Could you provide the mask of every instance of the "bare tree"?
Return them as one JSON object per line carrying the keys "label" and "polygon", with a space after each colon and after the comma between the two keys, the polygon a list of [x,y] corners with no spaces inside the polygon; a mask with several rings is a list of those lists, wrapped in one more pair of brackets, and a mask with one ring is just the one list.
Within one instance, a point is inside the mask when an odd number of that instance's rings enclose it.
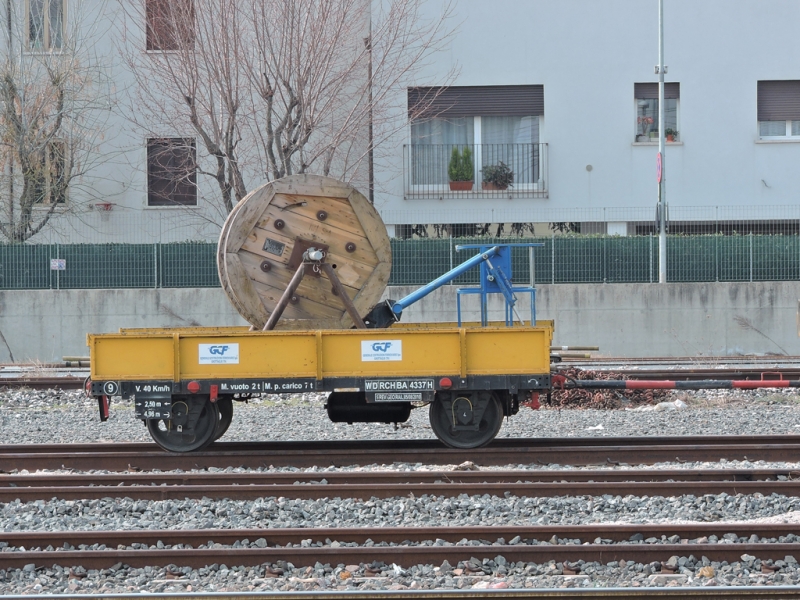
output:
{"label": "bare tree", "polygon": [[[93,31],[91,21],[84,18],[83,3],[77,0],[70,3],[70,20],[65,19],[64,4],[61,0],[32,0],[25,2],[5,0],[3,14],[4,51],[0,57],[0,214],[0,233],[8,241],[15,243],[24,242],[41,231],[54,215],[64,211],[78,202],[77,198],[68,197],[68,191],[98,157],[93,151],[102,133],[102,122],[108,112],[109,89],[105,74],[91,48]],[[92,13],[96,16],[103,3],[92,4]]]}
{"label": "bare tree", "polygon": [[[398,92],[450,38],[448,4],[436,18],[425,20],[421,0],[384,0],[377,9],[370,0],[122,0],[127,17],[120,38],[120,50],[137,83],[127,113],[136,126],[155,138],[190,132],[198,138],[196,170],[216,181],[222,218],[248,192],[249,183],[300,173],[316,173],[366,182],[365,162],[375,148],[406,123],[398,118]],[[143,43],[152,52],[142,53]]]}

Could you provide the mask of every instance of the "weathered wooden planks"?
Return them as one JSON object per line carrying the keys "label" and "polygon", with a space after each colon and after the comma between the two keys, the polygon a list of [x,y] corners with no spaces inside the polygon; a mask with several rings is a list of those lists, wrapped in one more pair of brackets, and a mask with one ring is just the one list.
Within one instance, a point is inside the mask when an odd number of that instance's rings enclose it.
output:
{"label": "weathered wooden planks", "polygon": [[[218,246],[217,263],[222,286],[237,311],[257,329],[263,327],[298,267],[289,262],[297,245],[296,255],[309,246],[327,249],[325,263],[330,265],[362,318],[379,300],[387,284],[391,267],[391,249],[386,229],[374,207],[352,186],[330,178],[311,175],[295,175],[271,182],[256,189],[235,206],[223,226]],[[329,279],[323,273],[319,276],[308,274],[302,280],[279,322],[278,328],[349,328],[354,324]]]}

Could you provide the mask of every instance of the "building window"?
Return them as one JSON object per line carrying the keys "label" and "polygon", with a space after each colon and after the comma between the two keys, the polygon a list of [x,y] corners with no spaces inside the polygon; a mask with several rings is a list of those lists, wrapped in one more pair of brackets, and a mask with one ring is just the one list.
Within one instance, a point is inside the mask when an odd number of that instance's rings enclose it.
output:
{"label": "building window", "polygon": [[[636,110],[635,129],[635,141],[640,142],[657,141],[659,133],[658,83],[635,83],[634,92]],[[679,141],[679,100],[680,90],[679,83],[664,83],[664,121],[665,135],[672,137],[671,141]]]}
{"label": "building window", "polygon": [[771,139],[800,138],[800,80],[757,81],[757,110],[759,133],[760,138]]}
{"label": "building window", "polygon": [[543,85],[525,86],[498,86],[431,88],[409,88],[409,115],[411,122],[411,138],[410,173],[412,185],[448,185],[448,166],[454,148],[463,153],[464,148],[469,148],[474,164],[474,180],[481,182],[481,169],[502,163],[510,167],[514,177],[514,189],[521,189],[536,185],[542,177],[541,162],[540,134],[544,112]]}
{"label": "building window", "polygon": [[147,145],[148,206],[197,206],[196,165],[196,147],[194,138],[159,138],[148,140]]}
{"label": "building window", "polygon": [[192,48],[194,41],[194,26],[195,16],[193,0],[146,0],[145,8],[146,14],[146,50],[151,51],[175,51],[187,46]]}
{"label": "building window", "polygon": [[62,141],[56,140],[48,143],[46,149],[38,158],[31,161],[37,163],[34,170],[33,183],[34,203],[39,205],[66,204],[67,182],[66,172],[67,160],[67,145]]}
{"label": "building window", "polygon": [[39,51],[45,51],[58,50],[62,48],[64,39],[65,15],[65,0],[27,0],[27,12],[28,46],[30,50]]}

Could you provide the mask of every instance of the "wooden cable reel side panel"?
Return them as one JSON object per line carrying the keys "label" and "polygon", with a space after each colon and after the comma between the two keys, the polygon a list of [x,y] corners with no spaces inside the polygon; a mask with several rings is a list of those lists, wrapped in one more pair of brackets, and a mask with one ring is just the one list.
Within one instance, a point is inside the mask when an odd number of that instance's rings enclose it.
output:
{"label": "wooden cable reel side panel", "polygon": [[[217,252],[217,266],[222,287],[234,307],[256,329],[262,329],[301,263],[303,252],[312,247],[326,251],[325,263],[331,266],[357,311],[363,317],[378,302],[388,283],[391,267],[391,247],[385,226],[374,208],[362,194],[352,186],[331,178],[312,175],[294,175],[268,183],[252,191],[235,206],[222,227]],[[278,329],[338,329],[353,327],[353,322],[331,281],[322,273],[314,273],[308,268],[306,273],[278,323]]]}

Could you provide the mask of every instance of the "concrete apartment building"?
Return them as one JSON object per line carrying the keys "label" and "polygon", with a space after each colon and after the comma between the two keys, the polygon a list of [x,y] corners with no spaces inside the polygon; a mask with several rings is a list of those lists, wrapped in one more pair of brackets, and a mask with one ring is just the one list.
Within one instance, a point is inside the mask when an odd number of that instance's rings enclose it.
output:
{"label": "concrete apartment building", "polygon": [[[417,81],[398,87],[394,104],[408,108],[395,114],[398,132],[382,146],[374,170],[375,203],[392,235],[408,235],[411,224],[582,222],[584,233],[631,234],[646,231],[641,224],[651,221],[656,201],[655,167],[657,119],[657,3],[632,0],[454,0],[449,47],[426,63]],[[797,204],[800,182],[793,172],[800,156],[800,47],[790,42],[800,6],[791,0],[669,0],[665,1],[666,129],[678,131],[667,147],[665,159],[666,195],[672,212],[695,221],[720,219],[719,209],[745,220],[792,218],[785,207]],[[98,125],[97,157],[69,193],[71,224],[63,227],[54,218],[51,240],[141,242],[141,235],[162,240],[213,239],[223,217],[208,199],[217,193],[207,177],[193,176],[186,186],[167,181],[153,173],[153,154],[165,140],[181,140],[179,152],[197,153],[195,134],[185,126],[162,125],[157,134],[139,129],[128,118],[136,110],[135,83],[120,52],[151,52],[144,25],[120,3],[77,0],[14,0],[15,34],[29,52],[58,51],[60,35],[79,35],[107,72],[110,108]],[[447,169],[453,147],[471,149],[475,184],[468,191],[450,191]],[[514,183],[508,190],[482,190],[482,169],[503,162],[514,172]],[[424,5],[432,20],[443,10],[441,0],[431,0]],[[435,101],[423,111],[414,110],[435,95]],[[455,64],[459,72],[452,82],[447,78]],[[446,90],[436,90],[437,82],[452,83]]]}
{"label": "concrete apartment building", "polygon": [[[491,2],[461,0],[455,4],[459,26],[447,56],[427,68],[428,79],[445,78],[452,63],[460,65],[460,74],[438,102],[441,117],[432,123],[412,123],[393,145],[391,165],[403,165],[403,172],[380,172],[376,203],[389,227],[412,223],[598,221],[584,232],[629,233],[628,223],[653,218],[656,201],[657,105],[658,19],[657,2],[622,0],[495,0]],[[683,207],[699,207],[683,213],[690,219],[714,219],[716,207],[734,207],[747,219],[784,219],[783,211],[758,207],[798,204],[800,181],[794,174],[800,155],[800,46],[792,42],[792,24],[800,15],[800,4],[787,0],[665,0],[664,7],[666,82],[666,127],[678,131],[665,156],[666,196],[673,214]],[[509,192],[450,192],[441,166],[449,159],[448,144],[473,144],[476,169],[503,158],[518,174]],[[412,104],[417,94],[402,89]],[[439,173],[431,172],[438,159]]]}

